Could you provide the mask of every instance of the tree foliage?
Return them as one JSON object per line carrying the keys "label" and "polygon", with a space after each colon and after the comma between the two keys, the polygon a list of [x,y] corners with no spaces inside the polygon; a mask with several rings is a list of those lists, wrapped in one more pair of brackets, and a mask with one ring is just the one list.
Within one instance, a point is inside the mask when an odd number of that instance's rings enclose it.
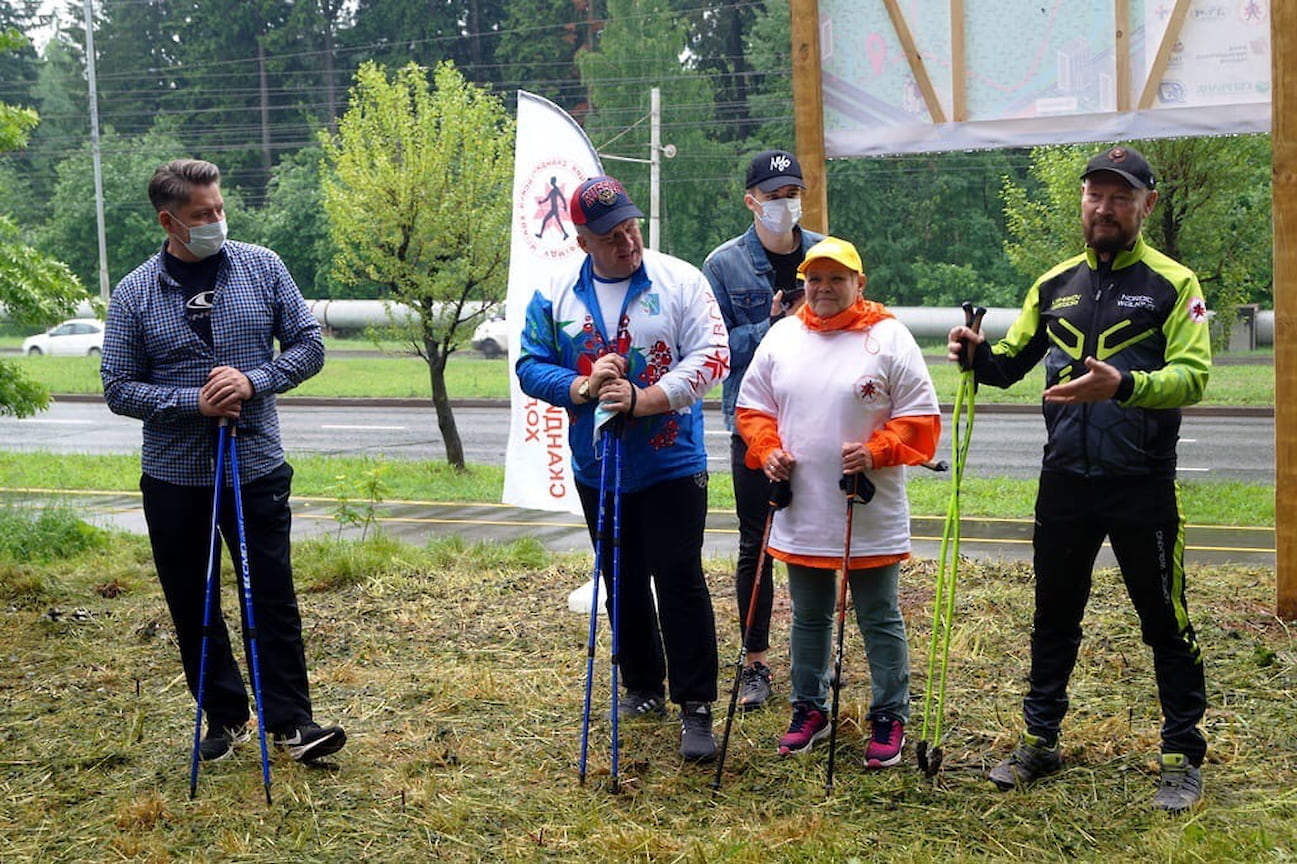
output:
{"label": "tree foliage", "polygon": [[[64,264],[33,249],[22,241],[17,224],[4,214],[0,214],[0,301],[10,318],[24,325],[45,325],[70,312],[84,295],[79,283]],[[49,395],[45,389],[25,376],[16,364],[0,359],[0,415],[29,416],[48,405]],[[0,103],[0,151],[15,149],[24,145],[38,118],[34,110]],[[26,40],[14,31],[0,31],[0,54],[26,45]]]}
{"label": "tree foliage", "polygon": [[336,135],[321,136],[328,169],[324,182],[324,204],[337,250],[336,273],[346,283],[371,282],[383,286],[389,298],[417,311],[417,319],[393,318],[393,324],[428,364],[433,398],[451,466],[464,467],[463,454],[445,386],[444,369],[464,327],[479,320],[504,299],[507,278],[514,130],[501,102],[487,91],[466,81],[451,62],[436,66],[431,89],[424,70],[410,63],[390,77],[377,63],[362,65]]}

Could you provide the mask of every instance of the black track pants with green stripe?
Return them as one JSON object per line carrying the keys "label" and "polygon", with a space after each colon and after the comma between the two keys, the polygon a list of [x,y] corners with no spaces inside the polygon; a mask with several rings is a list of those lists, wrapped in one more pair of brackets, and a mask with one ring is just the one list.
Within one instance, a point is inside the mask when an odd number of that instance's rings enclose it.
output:
{"label": "black track pants with green stripe", "polygon": [[1029,732],[1055,741],[1068,706],[1067,688],[1082,638],[1081,624],[1091,585],[1093,565],[1104,538],[1108,538],[1121,569],[1126,588],[1139,616],[1143,641],[1152,648],[1157,686],[1163,714],[1162,751],[1185,754],[1193,765],[1201,764],[1207,744],[1199,727],[1206,705],[1203,663],[1186,607],[1183,562],[1183,526],[1174,479],[1134,477],[1090,479],[1048,470],[1041,475],[1034,534],[1035,606],[1031,644],[1032,659],[1029,691],[1024,700],[1024,721]]}

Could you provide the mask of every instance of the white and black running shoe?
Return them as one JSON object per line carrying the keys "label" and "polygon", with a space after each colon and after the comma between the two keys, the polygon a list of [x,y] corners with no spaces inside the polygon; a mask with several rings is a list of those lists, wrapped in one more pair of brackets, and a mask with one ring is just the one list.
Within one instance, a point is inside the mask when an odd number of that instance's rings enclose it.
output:
{"label": "white and black running shoe", "polygon": [[312,721],[290,730],[275,732],[273,736],[274,746],[287,748],[290,756],[297,761],[312,761],[336,753],[346,744],[346,732],[339,726],[322,727]]}

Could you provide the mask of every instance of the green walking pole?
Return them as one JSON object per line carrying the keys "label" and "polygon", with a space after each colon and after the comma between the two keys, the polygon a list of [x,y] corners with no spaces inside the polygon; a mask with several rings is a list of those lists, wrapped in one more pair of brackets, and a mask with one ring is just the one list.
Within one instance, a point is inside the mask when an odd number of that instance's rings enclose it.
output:
{"label": "green walking pole", "polygon": [[[915,750],[920,767],[926,776],[932,777],[939,771],[942,760],[942,724],[959,557],[960,521],[960,488],[974,421],[976,384],[973,368],[974,345],[966,343],[960,358],[961,371],[952,414],[952,489],[943,530],[939,567],[933,602],[933,617],[921,736]],[[965,325],[978,333],[987,309],[964,302]]]}

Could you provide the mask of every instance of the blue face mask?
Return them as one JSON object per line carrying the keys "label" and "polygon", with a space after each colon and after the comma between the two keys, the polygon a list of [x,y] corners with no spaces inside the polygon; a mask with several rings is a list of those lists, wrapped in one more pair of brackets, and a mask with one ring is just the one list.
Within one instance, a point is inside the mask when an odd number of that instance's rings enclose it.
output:
{"label": "blue face mask", "polygon": [[180,239],[181,244],[193,255],[200,260],[216,254],[222,247],[227,237],[227,224],[223,218],[215,222],[196,226],[188,226],[172,213],[172,217],[180,224],[188,228],[190,239],[188,243]]}

